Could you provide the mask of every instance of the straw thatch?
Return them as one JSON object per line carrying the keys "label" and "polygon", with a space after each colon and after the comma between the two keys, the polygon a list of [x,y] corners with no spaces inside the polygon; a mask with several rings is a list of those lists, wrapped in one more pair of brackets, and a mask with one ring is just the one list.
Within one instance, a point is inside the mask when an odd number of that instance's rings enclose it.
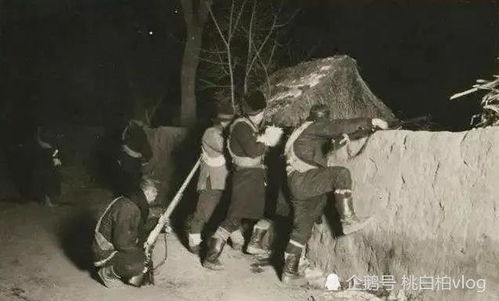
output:
{"label": "straw thatch", "polygon": [[455,94],[450,97],[450,100],[459,99],[463,96],[474,93],[480,91],[484,91],[488,92],[482,97],[482,99],[480,103],[482,110],[480,113],[473,115],[470,124],[475,127],[499,126],[499,75],[494,75],[495,79],[493,80],[488,80],[478,79],[471,89],[465,91],[460,93]]}
{"label": "straw thatch", "polygon": [[287,68],[274,73],[270,78],[270,94],[267,84],[267,89],[261,89],[266,92],[268,106],[266,111],[267,121],[283,127],[295,127],[306,119],[311,105],[320,103],[330,105],[332,118],[379,117],[389,120],[396,118],[391,110],[374,95],[359,74],[356,61],[349,56],[341,55],[302,63],[294,67]]}

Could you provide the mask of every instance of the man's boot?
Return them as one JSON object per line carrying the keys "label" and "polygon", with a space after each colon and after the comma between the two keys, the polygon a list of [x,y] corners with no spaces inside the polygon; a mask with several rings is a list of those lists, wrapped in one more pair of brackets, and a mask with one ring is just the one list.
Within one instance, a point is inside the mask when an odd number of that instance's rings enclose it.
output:
{"label": "man's boot", "polygon": [[263,242],[264,238],[267,233],[270,226],[270,222],[266,220],[260,220],[254,227],[251,237],[246,249],[246,252],[253,255],[261,255],[268,254],[269,250],[263,246]]}
{"label": "man's boot", "polygon": [[305,246],[297,241],[290,239],[286,248],[284,255],[284,262],[282,274],[281,279],[283,283],[295,285],[301,285],[306,282],[305,278],[300,274],[300,260]]}
{"label": "man's boot", "polygon": [[229,235],[228,231],[222,228],[218,228],[214,235],[208,240],[207,245],[207,253],[205,258],[203,262],[203,267],[213,270],[221,270],[224,268],[223,265],[219,259],[227,240]]}
{"label": "man's boot", "polygon": [[284,263],[282,275],[281,279],[283,283],[294,285],[300,285],[305,284],[306,281],[304,277],[299,274],[300,254],[292,253],[287,253],[287,251],[284,255]]}
{"label": "man's boot", "polygon": [[126,285],[125,284],[115,272],[113,268],[113,266],[107,266],[99,268],[98,273],[99,276],[105,286],[109,288],[115,288],[126,287]]}
{"label": "man's boot", "polygon": [[343,234],[346,235],[353,233],[360,230],[372,221],[371,217],[360,218],[356,216],[353,205],[353,200],[351,194],[351,190],[347,189],[341,189],[334,192],[336,208],[340,216],[340,220],[342,225]]}
{"label": "man's boot", "polygon": [[240,229],[238,229],[230,234],[231,246],[234,250],[241,251],[243,247],[244,243],[244,238],[242,233]]}
{"label": "man's boot", "polygon": [[199,233],[189,233],[188,236],[189,251],[194,254],[199,254],[199,252],[201,241],[201,234]]}
{"label": "man's boot", "polygon": [[144,274],[140,274],[135,276],[134,276],[129,279],[128,279],[127,283],[133,286],[137,287],[141,287],[143,285],[144,281]]}

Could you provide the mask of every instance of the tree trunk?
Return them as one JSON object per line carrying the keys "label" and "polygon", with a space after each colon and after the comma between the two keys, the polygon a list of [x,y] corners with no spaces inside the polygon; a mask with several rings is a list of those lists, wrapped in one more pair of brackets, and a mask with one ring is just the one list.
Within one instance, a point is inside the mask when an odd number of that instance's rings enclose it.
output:
{"label": "tree trunk", "polygon": [[199,62],[199,58],[202,42],[203,29],[207,19],[208,13],[208,8],[211,4],[211,1],[181,0],[184,11],[184,18],[186,22],[186,39],[182,64],[181,69],[181,104],[180,117],[182,126],[192,126],[196,121],[196,75]]}
{"label": "tree trunk", "polygon": [[202,30],[198,28],[192,28],[187,30],[187,36],[182,63],[181,76],[181,121],[182,125],[187,126],[194,124],[196,117],[196,93],[195,89],[196,77],[196,73],[199,62],[199,54],[201,43]]}

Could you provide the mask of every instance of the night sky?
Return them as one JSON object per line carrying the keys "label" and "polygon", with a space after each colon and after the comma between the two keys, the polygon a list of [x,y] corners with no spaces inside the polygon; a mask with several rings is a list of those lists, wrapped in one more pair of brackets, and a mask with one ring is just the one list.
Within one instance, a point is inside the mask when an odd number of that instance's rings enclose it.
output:
{"label": "night sky", "polygon": [[[155,121],[156,124],[175,124],[180,100],[179,79],[185,29],[180,5],[177,1],[59,0],[4,0],[1,5],[1,105],[0,120],[6,125],[29,129],[38,124],[67,124],[117,126],[129,117],[133,108],[132,95],[163,98],[163,104]],[[289,9],[299,9],[299,13],[289,25],[287,36],[290,45],[295,51],[295,56],[281,58],[283,67],[297,63],[304,56],[310,59],[330,56],[339,53],[348,54],[357,60],[362,76],[375,93],[399,116],[405,118],[429,114],[445,129],[464,129],[473,113],[477,110],[476,97],[454,102],[447,101],[450,95],[469,88],[476,78],[490,78],[497,71],[498,41],[497,9],[495,1],[289,1]],[[205,105],[201,98],[200,107]]]}
{"label": "night sky", "polygon": [[498,40],[497,10],[496,3],[492,1],[357,1],[353,4],[347,2],[323,1],[324,4],[306,9],[295,26],[296,45],[318,45],[313,55],[317,57],[326,57],[338,52],[348,54],[358,60],[362,75],[376,95],[382,99],[398,116],[404,118],[430,114],[445,127],[457,129],[467,126],[472,111],[477,110],[476,101],[464,100],[451,102],[447,99],[452,94],[468,89],[474,82],[476,78],[491,78],[492,74],[497,74]]}

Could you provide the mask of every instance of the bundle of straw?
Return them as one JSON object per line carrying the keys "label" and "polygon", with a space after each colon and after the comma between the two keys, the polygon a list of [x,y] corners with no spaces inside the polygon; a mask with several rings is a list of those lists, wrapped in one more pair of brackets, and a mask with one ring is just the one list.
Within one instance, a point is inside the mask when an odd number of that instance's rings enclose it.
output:
{"label": "bundle of straw", "polygon": [[480,113],[473,115],[470,124],[476,127],[481,127],[494,126],[499,125],[499,75],[494,75],[495,79],[490,81],[481,79],[478,79],[471,89],[455,94],[450,97],[450,100],[458,99],[458,98],[474,93],[478,91],[483,91],[488,92],[482,97],[481,104],[482,110]]}

